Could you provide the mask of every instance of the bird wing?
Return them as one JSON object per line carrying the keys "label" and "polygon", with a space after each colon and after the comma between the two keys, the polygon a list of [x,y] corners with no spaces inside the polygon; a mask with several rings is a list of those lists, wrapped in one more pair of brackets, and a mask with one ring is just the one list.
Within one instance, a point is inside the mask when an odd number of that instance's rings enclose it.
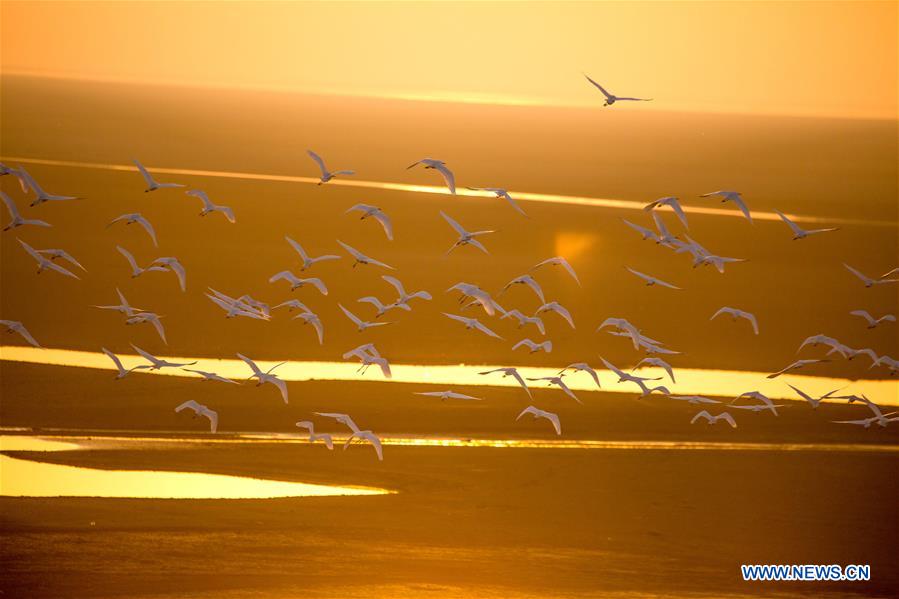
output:
{"label": "bird wing", "polygon": [[516,419],[516,421],[518,420],[526,414],[531,414],[537,417],[539,411],[536,407],[532,406],[528,406],[520,412]]}
{"label": "bird wing", "polygon": [[403,284],[396,278],[392,276],[388,275],[382,275],[382,279],[389,283],[396,290],[400,298],[407,296]]}
{"label": "bird wing", "polygon": [[373,214],[374,218],[380,223],[388,239],[392,241],[393,239],[393,230],[392,223],[389,217],[382,211],[379,211]]}
{"label": "bird wing", "polygon": [[548,420],[552,423],[557,435],[561,435],[561,427],[560,420],[557,414],[548,412],[544,412],[540,415],[544,418]]}
{"label": "bird wing", "polygon": [[198,414],[202,406],[194,400],[187,400],[176,407],[174,411],[177,413],[179,413],[185,409],[191,409]]}
{"label": "bird wing", "polygon": [[134,220],[140,224],[150,236],[153,241],[154,245],[158,247],[157,239],[154,228],[151,224],[146,218],[139,214]]}
{"label": "bird wing", "polygon": [[354,248],[346,244],[339,240],[336,241],[340,245],[349,253],[355,258],[360,261],[367,261],[369,258]]}
{"label": "bird wing", "polygon": [[251,369],[254,373],[255,376],[259,376],[263,374],[261,370],[254,361],[247,357],[237,352],[237,357],[244,361]]}
{"label": "bird wing", "polygon": [[295,251],[299,254],[303,261],[305,263],[309,258],[301,245],[288,236],[285,236],[285,238]]}
{"label": "bird wing", "polygon": [[558,263],[563,266],[563,267],[578,284],[580,286],[581,284],[577,275],[575,271],[568,261],[564,258],[560,257],[558,259]]}
{"label": "bird wing", "polygon": [[598,83],[587,75],[584,74],[587,80],[599,90],[607,99],[611,99],[613,96],[608,92]]}
{"label": "bird wing", "polygon": [[236,223],[236,219],[233,211],[231,207],[220,205],[213,206],[213,210],[221,212],[225,215],[226,219],[231,223]]}
{"label": "bird wing", "polygon": [[861,280],[867,284],[869,284],[872,280],[861,272],[845,263],[844,262],[844,267]]}
{"label": "bird wing", "polygon": [[21,218],[17,208],[15,204],[11,198],[6,194],[0,190],[0,195],[9,213],[11,218],[14,220]]}
{"label": "bird wing", "polygon": [[739,208],[749,221],[751,223],[753,222],[751,214],[748,208],[743,200],[738,196],[732,200]]}
{"label": "bird wing", "polygon": [[475,319],[474,327],[479,330],[490,336],[499,339],[503,338],[497,334],[487,327]]}
{"label": "bird wing", "polygon": [[737,425],[733,417],[727,412],[723,412],[716,417],[722,419],[723,419],[730,424],[733,428],[737,428]]}
{"label": "bird wing", "polygon": [[698,419],[703,418],[707,419],[707,420],[712,422],[713,418],[709,412],[705,410],[702,410],[695,415],[691,420],[690,424],[694,424]]}
{"label": "bird wing", "polygon": [[136,165],[140,173],[150,189],[156,184],[155,180],[145,168],[137,159],[133,159],[134,164]]}
{"label": "bird wing", "polygon": [[751,323],[755,335],[759,335],[759,329],[757,321],[755,315],[748,312],[742,312],[741,315]]}
{"label": "bird wing", "polygon": [[328,290],[321,278],[313,277],[303,280],[303,284],[311,284],[319,290],[322,295],[328,295]]}
{"label": "bird wing", "polygon": [[307,154],[315,161],[319,168],[323,177],[327,176],[328,172],[325,165],[323,160],[318,154],[311,150],[307,150]]}
{"label": "bird wing", "polygon": [[468,231],[467,231],[456,221],[451,217],[441,210],[440,213],[443,218],[447,221],[460,236],[464,236],[468,235]]}
{"label": "bird wing", "polygon": [[291,271],[285,270],[277,273],[270,278],[268,282],[272,283],[276,282],[280,280],[286,280],[293,285],[298,279]]}
{"label": "bird wing", "polygon": [[434,168],[439,171],[442,175],[444,179],[447,186],[452,194],[456,194],[455,180],[454,175],[443,163],[435,165]]}
{"label": "bird wing", "polygon": [[338,306],[343,312],[357,327],[361,327],[363,323],[359,318],[341,304],[339,302]]}
{"label": "bird wing", "polygon": [[674,285],[666,282],[659,279],[654,279],[655,283],[664,287],[676,290],[681,290],[681,288]]}
{"label": "bird wing", "polygon": [[669,204],[677,215],[681,221],[685,228],[689,228],[686,215],[683,210],[679,202],[675,199],[674,199],[670,201],[669,200]]}
{"label": "bird wing", "polygon": [[21,336],[30,344],[35,347],[41,348],[41,346],[21,323],[18,323],[18,326],[14,327],[14,330]]}
{"label": "bird wing", "polygon": [[101,348],[104,353],[111,359],[117,368],[120,373],[125,372],[125,370],[119,358],[113,353],[104,347],[105,348]]}
{"label": "bird wing", "polygon": [[270,383],[276,386],[279,390],[281,394],[283,400],[286,405],[288,402],[288,391],[287,387],[286,382],[280,379],[273,375],[266,375],[266,382]]}
{"label": "bird wing", "polygon": [[802,228],[797,225],[790,219],[785,215],[775,208],[773,211],[780,217],[783,222],[787,224],[794,234],[799,235],[804,232]]}
{"label": "bird wing", "polygon": [[164,328],[159,317],[157,317],[149,319],[162,341],[167,345],[167,342],[165,334]]}

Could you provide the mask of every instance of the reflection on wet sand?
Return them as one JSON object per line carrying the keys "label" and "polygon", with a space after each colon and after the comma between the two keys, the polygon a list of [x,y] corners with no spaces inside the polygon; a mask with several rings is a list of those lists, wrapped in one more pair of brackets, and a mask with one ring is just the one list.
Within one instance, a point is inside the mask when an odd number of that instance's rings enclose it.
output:
{"label": "reflection on wet sand", "polygon": [[[645,203],[618,199],[526,192],[515,190],[509,190],[515,201],[637,210],[643,210]],[[163,167],[146,165],[147,169],[157,174],[296,183],[319,184],[319,178],[285,175]],[[451,194],[445,186],[423,185],[353,179],[333,179],[328,185],[367,189],[447,195]],[[101,163],[33,158],[14,156],[3,156],[2,160],[14,163],[19,163],[113,171],[138,172],[134,165]],[[846,225],[886,226],[895,227],[896,223],[890,220],[880,221],[857,220],[840,218],[825,218],[807,215],[787,214],[789,219],[802,223],[834,223]],[[690,213],[737,218],[744,218],[741,212],[730,209],[690,205]],[[471,197],[496,198],[493,193],[458,187],[454,195]],[[779,221],[780,217],[775,212],[753,211],[753,218],[758,220]]]}
{"label": "reflection on wet sand", "polygon": [[[176,499],[261,499],[281,497],[301,497],[387,494],[387,490],[377,489],[311,484],[192,472],[171,472],[140,470],[103,470],[30,461],[0,455],[0,496],[21,497],[96,497]],[[64,451],[80,448],[75,444],[30,437],[0,436],[0,448],[4,451]]]}
{"label": "reflection on wet sand", "polygon": [[[812,394],[852,386],[852,393],[866,395],[881,405],[899,405],[899,380],[855,380],[788,374],[772,380],[765,378],[766,373],[682,368],[677,371],[677,384],[665,383],[673,394],[733,397],[750,390],[758,390],[773,399],[799,399],[786,383],[792,384]],[[498,367],[490,365],[415,365],[391,364],[392,379],[386,380],[379,375],[362,377],[357,372],[359,365],[347,362],[290,361],[277,369],[278,377],[288,381],[362,381],[467,386],[518,386],[515,380],[498,376],[482,376],[477,373]],[[0,360],[62,366],[115,370],[113,363],[104,354],[97,352],[16,346],[0,346]],[[213,371],[223,376],[240,380],[249,375],[245,362],[235,359],[206,359],[160,356],[174,362],[200,361],[196,368]],[[566,383],[572,390],[624,393],[634,393],[634,386],[601,376],[603,388],[598,390],[590,377],[566,379]],[[558,368],[534,367],[520,367],[532,377],[557,375]],[[199,376],[179,369],[163,369],[152,373],[171,376],[194,377]],[[124,366],[128,368],[144,362],[138,355],[119,354]],[[258,361],[260,368],[267,370],[280,362]]]}

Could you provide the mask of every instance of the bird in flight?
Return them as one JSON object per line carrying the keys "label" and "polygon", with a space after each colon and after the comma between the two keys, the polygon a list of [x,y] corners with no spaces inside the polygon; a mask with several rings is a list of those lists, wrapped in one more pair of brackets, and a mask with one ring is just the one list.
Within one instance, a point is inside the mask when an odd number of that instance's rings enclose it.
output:
{"label": "bird in flight", "polygon": [[713,416],[707,410],[702,410],[693,417],[690,423],[693,424],[698,420],[703,418],[707,420],[709,425],[716,424],[719,420],[723,420],[732,426],[732,428],[737,428],[737,424],[731,415],[727,411]]}
{"label": "bird in flight", "polygon": [[157,182],[144,166],[136,159],[132,159],[147,185],[147,187],[144,192],[150,192],[164,188],[181,188],[185,186],[177,183],[163,183]]}
{"label": "bird in flight", "polygon": [[721,201],[722,203],[730,201],[734,203],[741,211],[750,223],[753,223],[750,211],[743,200],[740,192],[729,190],[720,190],[700,195],[700,197],[706,197],[717,196],[722,198]]}
{"label": "bird in flight", "polygon": [[231,224],[237,223],[234,215],[233,211],[230,207],[222,205],[217,205],[210,201],[206,193],[200,190],[190,190],[184,193],[199,199],[203,202],[203,208],[199,214],[202,217],[214,212],[221,212]]}
{"label": "bird in flight", "polygon": [[21,322],[8,320],[0,320],[0,327],[3,327],[7,333],[17,333],[27,342],[34,347],[41,348],[40,344],[38,343]]}
{"label": "bird in flight", "polygon": [[557,435],[561,436],[561,427],[560,420],[557,414],[543,410],[531,405],[526,408],[520,413],[516,419],[516,421],[521,419],[524,415],[528,414],[532,415],[535,419],[542,418],[547,420],[552,423]]}
{"label": "bird in flight", "polygon": [[307,150],[307,154],[315,161],[321,173],[320,180],[318,185],[324,184],[338,176],[348,175],[350,176],[355,175],[355,171],[351,170],[340,170],[331,172],[327,169],[323,160],[318,154],[311,150]]}
{"label": "bird in flight", "polygon": [[725,306],[719,309],[709,320],[713,320],[721,314],[729,314],[734,322],[738,318],[746,319],[752,326],[755,335],[759,335],[759,330],[756,318],[753,314],[745,311]]}
{"label": "bird in flight", "polygon": [[407,170],[412,168],[419,164],[423,165],[425,169],[434,169],[441,173],[447,187],[453,195],[456,193],[455,180],[454,174],[452,172],[443,161],[429,158],[424,158],[414,163],[407,167]]}
{"label": "bird in flight", "polygon": [[588,76],[589,75],[584,74],[587,80],[594,86],[604,95],[605,99],[603,106],[610,106],[619,101],[652,101],[652,98],[642,98],[618,96],[610,93],[598,83]]}
{"label": "bird in flight", "polygon": [[383,229],[388,240],[393,240],[393,232],[392,223],[390,219],[380,208],[365,204],[360,203],[354,205],[345,212],[345,214],[355,211],[362,213],[360,220],[372,217],[379,222]]}
{"label": "bird in flight", "polygon": [[471,187],[467,188],[474,191],[480,191],[489,192],[495,195],[495,197],[504,199],[519,213],[523,216],[527,217],[527,215],[519,206],[511,196],[507,190],[502,188],[488,187],[481,188]]}
{"label": "bird in flight", "polygon": [[4,232],[18,227],[27,225],[45,227],[51,227],[52,225],[42,220],[34,219],[26,219],[21,216],[13,200],[5,193],[0,190],[0,197],[4,203],[10,216],[11,220],[3,229]]}
{"label": "bird in flight", "polygon": [[803,229],[785,215],[776,209],[772,210],[789,226],[793,233],[793,240],[798,240],[803,239],[812,235],[836,231],[840,229],[837,227],[814,229]]}
{"label": "bird in flight", "polygon": [[210,423],[210,429],[211,433],[216,433],[218,424],[218,413],[204,405],[193,400],[189,400],[184,402],[175,408],[175,412],[179,413],[186,409],[192,410],[194,413],[194,418],[202,416],[208,419]]}
{"label": "bird in flight", "polygon": [[139,213],[129,213],[118,216],[106,225],[107,228],[118,222],[125,222],[126,225],[137,223],[141,225],[153,241],[154,246],[158,247],[157,239],[155,231],[151,223]]}

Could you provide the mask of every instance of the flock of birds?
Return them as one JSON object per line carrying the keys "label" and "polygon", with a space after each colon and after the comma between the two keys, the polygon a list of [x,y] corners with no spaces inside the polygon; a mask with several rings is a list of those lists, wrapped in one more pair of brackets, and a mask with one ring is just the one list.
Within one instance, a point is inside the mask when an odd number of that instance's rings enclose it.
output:
{"label": "flock of birds", "polygon": [[[546,334],[544,319],[551,312],[575,329],[573,315],[557,301],[548,301],[535,274],[545,267],[561,267],[579,287],[579,277],[565,257],[555,256],[537,263],[526,273],[510,280],[495,296],[474,284],[459,282],[446,291],[459,293],[460,308],[481,308],[488,317],[517,320],[518,329],[531,325],[542,335]],[[675,370],[662,356],[679,354],[623,318],[609,317],[596,328],[630,340],[634,349],[647,355],[628,373],[600,356],[601,362],[620,382],[634,383],[642,398],[657,393],[674,400],[709,406],[723,402],[698,395],[675,395],[655,377],[639,376],[633,372],[644,367],[660,368],[676,384]],[[692,257],[693,268],[712,265],[723,274],[726,265],[744,260],[714,254],[690,237],[688,217],[677,197],[663,197],[644,206],[654,220],[654,230],[624,219],[624,223],[661,247]],[[271,307],[247,294],[234,298],[209,287],[206,297],[230,318],[270,319],[272,310],[283,309],[297,313],[293,318],[312,326],[321,345],[324,341],[324,326],[319,316],[295,298]],[[376,320],[392,310],[412,311],[414,300],[432,300],[428,291],[407,292],[401,280],[385,274],[381,278],[395,290],[397,298],[386,304],[373,295],[357,300],[376,309],[374,320],[365,320],[340,303],[339,308],[360,332],[389,323]],[[599,373],[585,361],[565,366],[556,376],[528,378],[511,366],[478,373],[513,378],[531,399],[528,381],[556,387],[576,402],[582,402],[563,380],[569,373],[586,372],[601,389]],[[101,349],[116,366],[118,380],[135,371],[181,368],[209,381],[240,384],[215,373],[189,368],[197,362],[176,363],[161,359],[132,344],[135,351],[147,361],[127,370],[117,355],[105,348]],[[828,346],[827,357],[836,354],[850,361],[861,354],[869,357],[872,367],[886,367],[893,376],[899,371],[899,361],[868,348],[854,349],[827,335],[812,335],[798,348]],[[863,395],[837,395],[839,388],[816,398],[791,385],[796,394],[815,408],[825,399],[842,399],[868,406],[870,417],[836,422],[870,427],[873,423],[882,427],[899,420],[896,412],[887,412]],[[47,270],[78,279],[73,269],[86,270],[73,256],[63,249],[36,249],[19,238],[22,248],[36,262],[38,274]],[[118,303],[94,307],[123,314],[127,325],[150,324],[164,343],[168,343],[160,314],[132,306],[117,288]],[[79,199],[46,192],[24,167],[0,164],[0,175],[16,176],[25,195],[33,197],[31,208],[44,203]],[[127,249],[117,246],[136,278],[147,272],[171,272],[177,277],[181,290],[186,291],[186,270],[177,257],[161,257],[142,267]],[[356,440],[371,443],[379,459],[383,459],[381,439],[370,430],[360,428],[347,413],[313,412],[316,416],[333,420],[349,428],[344,450]],[[529,288],[542,305],[531,315],[501,307],[497,299],[516,284]],[[391,378],[390,363],[371,342],[345,352],[342,358],[360,361],[359,373],[375,365],[385,378]],[[467,245],[488,253],[482,239],[494,230],[470,231],[443,211],[439,212],[458,237],[445,254]],[[273,372],[284,362],[264,371],[246,355],[236,354],[249,367],[249,379],[276,387],[285,404],[289,402],[287,384]],[[738,395],[727,409],[777,413],[778,404],[757,390]],[[286,269],[269,277],[272,284],[286,283],[291,291],[308,286],[327,296],[327,285],[318,277],[301,277]],[[379,207],[358,203],[345,212],[378,222],[388,240],[394,240],[391,218]],[[50,227],[44,220],[23,218],[14,201],[0,190],[10,218],[3,231],[29,226]],[[451,194],[456,192],[455,176],[444,161],[425,157],[406,168],[419,166],[439,172]],[[231,223],[237,222],[231,207],[214,204],[202,190],[185,191],[202,202],[201,216],[219,213]],[[302,274],[321,262],[342,259],[337,255],[310,256],[297,241],[285,237],[299,259]],[[158,248],[154,226],[140,213],[126,213],[115,218],[106,226],[138,224]],[[210,431],[217,432],[219,413],[191,399],[175,407],[176,413],[188,410],[209,420]],[[738,191],[720,190],[701,195],[733,204],[752,223],[751,211]],[[339,240],[337,242],[353,260],[352,267],[363,266],[397,270]],[[499,339],[503,338],[477,318],[444,312],[446,317],[475,332]],[[875,279],[844,263],[845,268],[867,287],[895,284],[898,267]],[[754,314],[726,305],[710,316],[746,320],[756,336],[760,326]],[[186,187],[180,183],[160,182],[138,161],[134,161],[148,192]],[[353,176],[354,170],[329,170],[321,157],[309,149],[308,154],[320,170],[319,186],[338,177]],[[557,435],[563,434],[558,415],[529,404],[515,420],[528,416],[549,421]],[[834,228],[804,229],[780,212],[775,210],[797,240],[838,230]],[[736,429],[737,423],[727,410],[712,414],[705,408],[694,415],[691,424],[703,419],[711,425],[723,420]],[[21,322],[0,319],[0,325],[35,347],[41,347]],[[862,309],[849,313],[864,320],[869,329],[896,321],[894,314],[875,316]],[[321,441],[331,450],[334,442],[330,434],[316,433],[313,421],[298,421],[295,426],[306,431],[311,442]],[[519,214],[527,216],[506,189],[495,187],[471,188],[504,200]],[[512,346],[513,351],[523,347],[531,353],[553,351],[552,340],[536,342],[527,337]],[[661,208],[670,208],[684,227],[683,239],[669,230],[659,214]],[[628,271],[649,285],[680,291],[676,285],[628,267]],[[450,390],[416,393],[445,400],[478,400],[482,399]],[[770,375],[770,379],[829,359],[800,359]],[[587,76],[587,80],[605,96],[605,107],[620,101],[646,101],[650,99],[615,96]]]}

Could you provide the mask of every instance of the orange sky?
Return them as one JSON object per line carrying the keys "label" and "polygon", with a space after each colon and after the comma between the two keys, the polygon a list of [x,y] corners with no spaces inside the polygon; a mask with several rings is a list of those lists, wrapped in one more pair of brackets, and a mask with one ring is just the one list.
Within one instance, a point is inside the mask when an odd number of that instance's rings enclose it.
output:
{"label": "orange sky", "polygon": [[305,92],[562,105],[589,105],[600,99],[579,74],[584,70],[618,94],[655,97],[655,101],[638,109],[656,109],[897,118],[897,2],[720,2],[478,3],[88,3],[2,2],[2,71],[98,79],[291,89]]}

